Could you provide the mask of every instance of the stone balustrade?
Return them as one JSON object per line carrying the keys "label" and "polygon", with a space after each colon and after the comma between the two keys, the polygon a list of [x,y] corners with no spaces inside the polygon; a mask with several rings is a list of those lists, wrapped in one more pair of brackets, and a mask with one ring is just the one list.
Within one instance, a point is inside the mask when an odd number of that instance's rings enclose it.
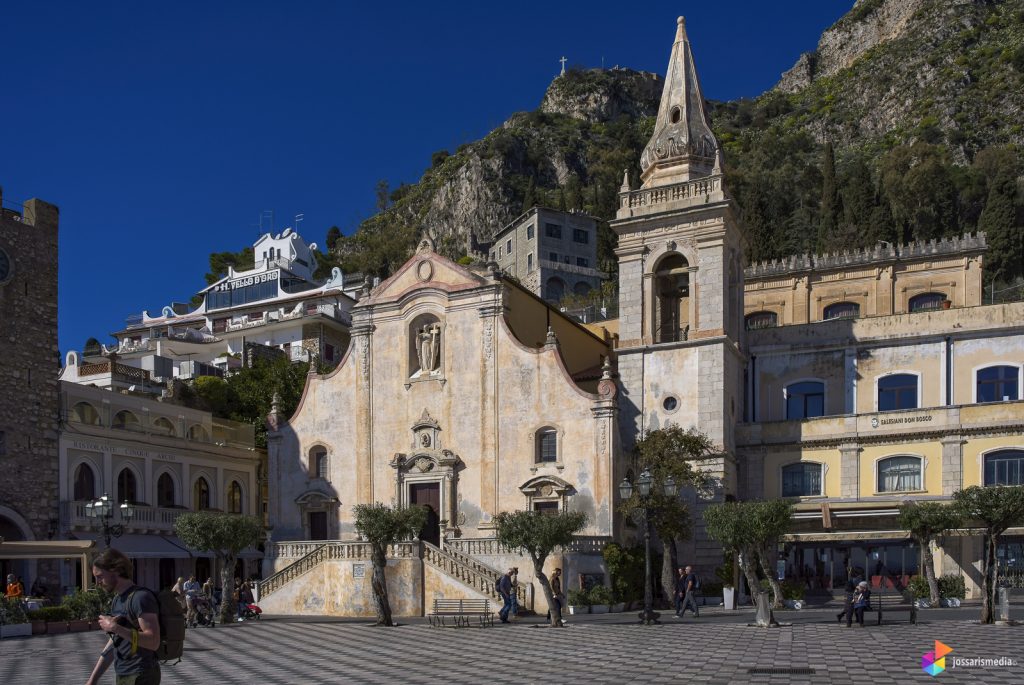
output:
{"label": "stone balustrade", "polygon": [[695,200],[704,201],[709,195],[722,191],[722,178],[719,174],[694,180],[668,185],[651,188],[632,190],[620,193],[620,211],[627,210],[647,209],[673,203],[691,203]]}

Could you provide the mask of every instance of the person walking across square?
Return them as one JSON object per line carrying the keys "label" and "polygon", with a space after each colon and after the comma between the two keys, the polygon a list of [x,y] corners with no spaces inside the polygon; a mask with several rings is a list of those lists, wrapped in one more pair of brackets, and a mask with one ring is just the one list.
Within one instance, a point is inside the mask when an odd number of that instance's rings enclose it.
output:
{"label": "person walking across square", "polygon": [[509,614],[512,608],[512,590],[513,592],[512,579],[513,571],[511,568],[498,580],[497,589],[503,601],[503,606],[499,613],[499,617],[502,623],[509,623]]}
{"label": "person walking across square", "polygon": [[674,596],[675,616],[681,619],[682,613],[683,603],[686,591],[686,573],[684,568],[681,567],[677,569],[677,575],[674,586]]}
{"label": "person walking across square", "polygon": [[693,613],[694,617],[699,617],[699,612],[696,601],[695,596],[699,586],[698,576],[693,571],[692,566],[685,566],[685,575],[683,583],[684,589],[684,593],[683,606],[679,613],[681,618],[689,607]]}

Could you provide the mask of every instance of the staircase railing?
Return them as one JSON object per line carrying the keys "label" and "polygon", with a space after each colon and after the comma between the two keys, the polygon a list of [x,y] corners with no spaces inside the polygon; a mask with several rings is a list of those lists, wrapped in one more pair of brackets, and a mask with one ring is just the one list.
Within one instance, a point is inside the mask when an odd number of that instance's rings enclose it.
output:
{"label": "staircase railing", "polygon": [[[318,545],[306,554],[276,573],[257,583],[258,596],[262,598],[276,591],[296,578],[310,571],[323,562],[334,560],[370,560],[372,556],[372,548],[370,543],[357,541],[326,541],[317,543],[307,543]],[[419,541],[407,541],[388,546],[387,558],[414,558],[419,556]]]}
{"label": "staircase railing", "polygon": [[[500,601],[500,596],[495,589],[495,582],[503,572],[449,546],[443,550],[427,542],[423,542],[423,557],[425,562],[430,564],[450,577],[492,599]],[[520,583],[517,588],[517,598],[521,607],[528,607],[527,585]]]}

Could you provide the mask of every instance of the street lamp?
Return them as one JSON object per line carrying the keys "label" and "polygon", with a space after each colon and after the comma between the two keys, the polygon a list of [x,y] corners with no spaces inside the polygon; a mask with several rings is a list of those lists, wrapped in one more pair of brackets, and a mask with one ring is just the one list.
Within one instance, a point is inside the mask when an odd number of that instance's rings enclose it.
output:
{"label": "street lamp", "polygon": [[121,537],[125,531],[125,527],[134,516],[134,505],[128,502],[123,502],[119,507],[121,523],[112,524],[114,505],[105,492],[103,496],[85,505],[85,510],[87,517],[97,520],[101,525],[106,545],[109,549],[112,538]]}
{"label": "street lamp", "polygon": [[[625,477],[618,487],[622,501],[630,499],[635,489],[640,499],[641,510],[643,514],[645,566],[644,609],[639,615],[641,623],[649,625],[653,623],[660,623],[657,619],[659,615],[653,611],[653,589],[651,573],[650,534],[650,522],[648,509],[651,504],[653,477],[646,466],[636,481],[635,486]],[[673,497],[677,495],[677,487],[673,478],[669,475],[662,484],[662,489],[665,497]]]}

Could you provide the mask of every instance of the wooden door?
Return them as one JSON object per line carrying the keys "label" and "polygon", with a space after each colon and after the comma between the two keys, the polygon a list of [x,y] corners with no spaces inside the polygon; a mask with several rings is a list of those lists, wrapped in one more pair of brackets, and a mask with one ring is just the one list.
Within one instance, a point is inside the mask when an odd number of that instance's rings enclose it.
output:
{"label": "wooden door", "polygon": [[438,546],[440,542],[440,483],[420,483],[410,484],[409,497],[410,505],[416,505],[424,507],[428,513],[426,519],[419,536],[421,540]]}

